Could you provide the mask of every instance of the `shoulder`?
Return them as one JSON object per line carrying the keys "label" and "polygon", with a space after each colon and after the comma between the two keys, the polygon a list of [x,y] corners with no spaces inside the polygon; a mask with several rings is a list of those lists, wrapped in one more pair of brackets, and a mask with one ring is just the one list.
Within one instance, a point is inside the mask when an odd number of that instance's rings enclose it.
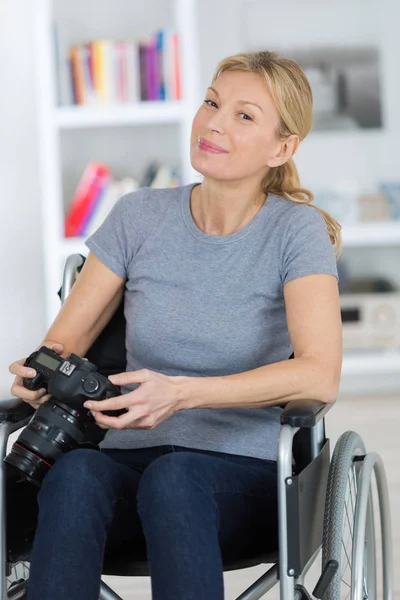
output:
{"label": "shoulder", "polygon": [[321,214],[316,209],[314,205],[307,204],[303,203],[295,202],[274,194],[268,194],[267,202],[269,202],[277,215],[286,217],[289,221],[295,221],[299,218],[304,219],[310,218],[311,220],[316,215],[317,220],[324,220]]}
{"label": "shoulder", "polygon": [[279,227],[282,233],[290,234],[301,230],[305,228],[308,229],[326,230],[326,225],[325,220],[321,213],[317,210],[315,206],[288,200],[274,194],[269,194],[267,200],[270,204],[271,211],[275,218],[275,225]]}
{"label": "shoulder", "polygon": [[121,217],[130,221],[134,221],[136,225],[140,224],[142,226],[147,223],[162,220],[166,210],[171,209],[174,204],[179,202],[182,196],[182,191],[186,186],[180,186],[172,188],[157,188],[143,187],[133,192],[128,193],[120,197],[117,203]]}
{"label": "shoulder", "polygon": [[148,204],[153,205],[169,202],[174,199],[180,199],[183,190],[189,186],[177,186],[179,187],[163,188],[142,187],[135,191],[126,194],[120,198],[120,202],[121,202],[128,206]]}

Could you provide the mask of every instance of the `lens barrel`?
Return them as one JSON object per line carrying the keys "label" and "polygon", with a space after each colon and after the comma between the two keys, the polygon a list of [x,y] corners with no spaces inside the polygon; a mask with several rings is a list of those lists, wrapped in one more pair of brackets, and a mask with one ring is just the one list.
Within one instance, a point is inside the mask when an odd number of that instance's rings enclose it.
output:
{"label": "lens barrel", "polygon": [[15,469],[29,481],[40,487],[44,477],[57,459],[67,452],[75,448],[82,442],[88,422],[86,409],[74,409],[50,397],[49,401],[39,407],[26,427],[13,445],[10,452],[4,460],[8,464]]}

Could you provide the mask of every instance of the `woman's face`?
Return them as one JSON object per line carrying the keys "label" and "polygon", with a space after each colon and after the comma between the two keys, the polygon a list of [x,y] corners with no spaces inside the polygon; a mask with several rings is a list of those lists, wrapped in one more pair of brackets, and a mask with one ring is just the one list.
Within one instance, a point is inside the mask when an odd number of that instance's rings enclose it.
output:
{"label": "woman's face", "polygon": [[[224,71],[211,87],[207,89],[204,101],[197,112],[192,123],[191,142],[191,164],[194,169],[207,177],[223,180],[245,179],[264,175],[268,166],[276,166],[286,161],[276,162],[276,157],[283,143],[276,138],[276,132],[280,121],[278,113],[265,83],[258,74],[238,71]],[[218,153],[210,152],[197,141],[200,137],[221,147],[226,152]]]}

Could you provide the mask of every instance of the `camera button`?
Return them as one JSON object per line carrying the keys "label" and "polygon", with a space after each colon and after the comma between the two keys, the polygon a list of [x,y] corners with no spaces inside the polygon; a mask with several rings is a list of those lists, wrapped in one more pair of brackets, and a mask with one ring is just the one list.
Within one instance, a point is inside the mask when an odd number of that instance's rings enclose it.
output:
{"label": "camera button", "polygon": [[99,382],[95,379],[94,379],[89,378],[84,381],[83,386],[84,390],[88,393],[92,393],[96,392],[99,388],[100,386]]}

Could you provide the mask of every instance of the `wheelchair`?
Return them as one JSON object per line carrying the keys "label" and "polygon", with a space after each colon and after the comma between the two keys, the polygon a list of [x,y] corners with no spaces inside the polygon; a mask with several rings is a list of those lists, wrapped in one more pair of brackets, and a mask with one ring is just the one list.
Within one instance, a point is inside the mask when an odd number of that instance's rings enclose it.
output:
{"label": "wheelchair", "polygon": [[[338,600],[344,598],[355,600],[376,600],[378,596],[378,570],[382,581],[382,599],[393,600],[393,565],[389,500],[385,471],[381,458],[376,452],[367,452],[361,437],[353,431],[344,432],[336,443],[331,460],[329,440],[325,434],[325,416],[332,406],[316,401],[305,400],[288,402],[281,412],[281,430],[278,449],[278,514],[279,546],[275,551],[243,558],[233,563],[224,563],[224,572],[265,564],[270,568],[235,600],[258,600],[279,582],[281,600]],[[6,471],[7,464],[1,461],[0,474],[1,547],[0,568],[0,600],[25,598],[29,577],[29,560],[37,519],[36,489],[32,484],[19,480]],[[87,358],[96,364],[100,372],[107,376],[125,370],[125,321],[122,304],[87,353]],[[33,409],[17,397],[0,402],[0,435],[1,457],[6,455],[8,436],[29,423]],[[109,556],[103,563],[103,574],[121,576],[148,576],[149,571],[145,555],[141,561],[126,554]],[[78,254],[69,256],[65,264],[62,288],[59,292],[61,303],[65,300],[86,258]],[[320,553],[322,547],[321,575],[312,592],[306,589],[304,578]],[[377,565],[375,513],[379,514],[381,541],[381,570]],[[99,600],[123,600],[102,581]],[[373,480],[377,486],[373,495]]]}

